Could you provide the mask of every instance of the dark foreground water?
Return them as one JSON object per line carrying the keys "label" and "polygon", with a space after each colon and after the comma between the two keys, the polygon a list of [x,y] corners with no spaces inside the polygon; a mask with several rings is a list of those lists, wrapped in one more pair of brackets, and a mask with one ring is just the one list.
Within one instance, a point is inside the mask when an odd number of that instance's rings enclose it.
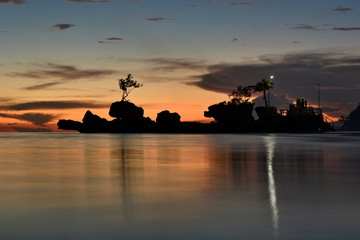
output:
{"label": "dark foreground water", "polygon": [[33,240],[71,239],[178,240],[189,240],[280,239],[289,240],[335,239],[360,240],[360,135],[346,134],[295,135],[287,134],[249,135],[221,135],[98,134],[41,133],[0,133],[0,239]]}

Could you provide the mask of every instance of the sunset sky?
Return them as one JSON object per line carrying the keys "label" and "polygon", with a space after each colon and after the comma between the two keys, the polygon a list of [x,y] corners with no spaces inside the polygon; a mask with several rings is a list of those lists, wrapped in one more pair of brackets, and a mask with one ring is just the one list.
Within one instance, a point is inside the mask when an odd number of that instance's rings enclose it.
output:
{"label": "sunset sky", "polygon": [[86,109],[109,120],[108,110],[111,103],[120,100],[121,96],[117,81],[130,73],[145,86],[133,91],[129,97],[130,101],[144,108],[145,115],[155,120],[158,112],[165,110],[180,113],[182,121],[207,120],[202,116],[208,106],[228,99],[228,95],[236,86],[253,84],[271,75],[275,76],[272,103],[282,109],[298,97],[304,97],[314,106],[318,105],[316,83],[321,85],[321,104],[326,114],[336,118],[348,114],[360,103],[360,0],[265,0],[259,1],[196,0],[0,0],[0,40],[1,48],[0,71],[0,131],[56,131],[58,118],[81,121]]}

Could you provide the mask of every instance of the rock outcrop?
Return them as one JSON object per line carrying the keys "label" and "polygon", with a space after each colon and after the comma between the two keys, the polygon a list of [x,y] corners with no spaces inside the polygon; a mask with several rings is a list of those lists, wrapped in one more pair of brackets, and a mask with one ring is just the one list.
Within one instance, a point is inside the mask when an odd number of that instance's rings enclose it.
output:
{"label": "rock outcrop", "polygon": [[[293,115],[290,108],[288,116],[283,116],[278,114],[275,108],[270,107],[264,108],[256,108],[260,118],[256,122],[252,114],[254,104],[247,102],[241,103],[223,102],[209,106],[208,111],[204,112],[204,116],[214,118],[215,121],[211,123],[189,122],[181,122],[181,117],[177,112],[171,113],[168,109],[157,114],[156,122],[147,117],[144,117],[144,109],[128,101],[119,101],[111,104],[109,111],[109,115],[115,119],[110,121],[104,118],[99,117],[88,110],[85,114],[81,122],[62,119],[58,121],[58,128],[66,130],[75,130],[84,133],[228,133],[251,132],[310,132],[327,131],[332,130],[331,126],[323,120],[322,114],[309,113],[296,111]],[[344,130],[360,130],[359,121],[360,106],[359,108],[350,114],[350,119],[348,123],[344,125]],[[295,105],[293,110],[297,110]]]}
{"label": "rock outcrop", "polygon": [[65,120],[61,119],[58,123],[58,128],[66,130],[74,130],[85,133],[97,133],[101,132],[108,133],[114,133],[137,132],[155,132],[155,122],[149,118],[143,116],[144,112],[143,108],[138,107],[134,104],[130,102],[124,101],[120,101],[112,103],[110,108],[109,115],[117,119],[109,121],[94,114],[88,110],[85,114],[81,122],[70,120]]}
{"label": "rock outcrop", "polygon": [[167,110],[166,110],[157,114],[156,122],[158,130],[163,131],[178,130],[180,126],[181,122],[180,120],[181,118],[179,114],[175,112],[176,113],[171,113]]}
{"label": "rock outcrop", "polygon": [[352,111],[349,115],[348,120],[344,122],[344,124],[340,130],[349,131],[360,131],[360,104],[359,104],[356,109]]}
{"label": "rock outcrop", "polygon": [[143,108],[139,107],[132,103],[127,101],[119,101],[111,104],[109,114],[110,116],[118,119],[127,120],[139,120],[143,118],[144,112]]}

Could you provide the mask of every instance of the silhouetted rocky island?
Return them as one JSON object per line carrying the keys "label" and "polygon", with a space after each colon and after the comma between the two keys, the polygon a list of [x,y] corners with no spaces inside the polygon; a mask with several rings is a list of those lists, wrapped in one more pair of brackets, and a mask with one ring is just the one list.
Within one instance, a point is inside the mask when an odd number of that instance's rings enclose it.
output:
{"label": "silhouetted rocky island", "polygon": [[345,120],[344,118],[344,123],[341,129],[339,130],[350,131],[360,131],[360,104],[359,104],[356,109],[349,114],[349,115]]}
{"label": "silhouetted rocky island", "polygon": [[[172,113],[167,110],[161,112],[157,114],[156,121],[144,116],[144,110],[133,103],[126,100],[126,98],[133,89],[143,86],[133,80],[130,73],[127,78],[119,80],[120,89],[123,91],[122,100],[112,103],[109,110],[109,115],[115,119],[109,121],[94,114],[88,110],[85,114],[81,122],[62,119],[58,121],[58,128],[65,130],[74,130],[84,133],[230,133],[253,132],[316,132],[333,130],[329,123],[325,121],[321,110],[312,108],[308,106],[306,100],[302,98],[297,99],[296,104],[290,104],[289,109],[277,111],[276,107],[268,106],[267,91],[274,86],[271,81],[263,80],[256,85],[243,87],[239,86],[229,95],[232,100],[222,102],[209,106],[207,111],[204,112],[204,116],[215,119],[212,123],[189,122],[181,122],[181,116],[177,113]],[[265,103],[265,107],[259,107],[255,108],[258,117],[257,121],[253,116],[254,103],[249,102],[252,93],[257,91],[262,92]]]}

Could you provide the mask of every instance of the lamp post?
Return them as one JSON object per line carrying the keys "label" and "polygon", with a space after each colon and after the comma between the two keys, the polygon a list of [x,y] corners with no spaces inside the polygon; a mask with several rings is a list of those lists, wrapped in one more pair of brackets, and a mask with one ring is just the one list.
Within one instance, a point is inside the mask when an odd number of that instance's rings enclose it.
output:
{"label": "lamp post", "polygon": [[[270,107],[270,88],[268,91],[268,104]],[[274,75],[270,75],[270,80],[273,80],[274,79]]]}
{"label": "lamp post", "polygon": [[316,83],[318,92],[318,110],[319,108],[318,112],[320,113],[321,112],[320,108],[321,110],[320,101],[320,84],[318,83]]}

